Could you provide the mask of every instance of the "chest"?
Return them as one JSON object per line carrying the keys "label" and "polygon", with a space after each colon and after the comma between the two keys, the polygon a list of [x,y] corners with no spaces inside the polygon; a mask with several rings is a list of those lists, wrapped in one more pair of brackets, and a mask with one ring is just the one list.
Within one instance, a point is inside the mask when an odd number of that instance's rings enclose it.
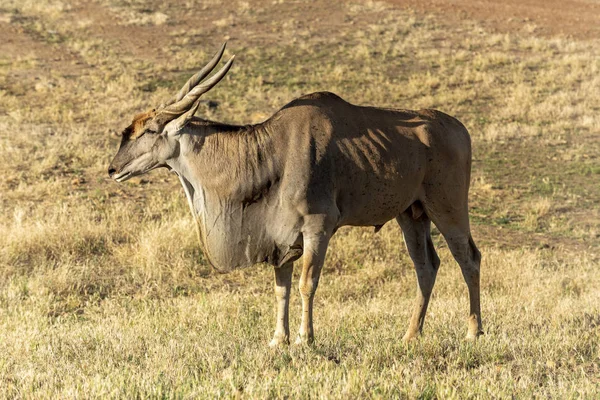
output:
{"label": "chest", "polygon": [[196,225],[199,241],[205,256],[216,269],[223,272],[246,267],[263,262],[278,265],[284,260],[290,259],[290,252],[297,254],[300,235],[300,221],[282,206],[274,193],[246,201],[235,201],[230,198],[224,198],[200,186],[192,184],[184,178],[180,177],[181,182]]}

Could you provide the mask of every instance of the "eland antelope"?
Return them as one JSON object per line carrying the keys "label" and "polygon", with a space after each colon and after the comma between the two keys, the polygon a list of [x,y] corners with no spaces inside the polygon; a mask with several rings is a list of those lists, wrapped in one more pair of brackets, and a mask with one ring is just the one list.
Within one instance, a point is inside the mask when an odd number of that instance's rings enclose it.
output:
{"label": "eland antelope", "polygon": [[296,343],[313,342],[313,302],[330,239],[340,226],[374,226],[376,231],[393,218],[400,226],[417,276],[417,297],[404,340],[410,340],[420,334],[440,262],[430,235],[431,221],[439,228],[461,269],[468,288],[470,303],[467,338],[473,339],[482,333],[480,310],[480,254],[471,236],[468,212],[468,197],[471,163],[471,145],[469,133],[458,120],[439,111],[429,109],[416,111],[359,106],[351,104],[329,92],[312,93],[293,100],[264,122],[255,125],[235,126],[194,117],[202,96],[221,80],[232,66],[233,57],[213,76],[205,80],[221,59],[225,48],[224,43],[209,63],[189,79],[169,103],[137,116],[123,132],[120,147],[107,172],[118,183],[160,167],[174,171],[181,181],[196,225],[200,244],[207,260],[218,272],[226,272],[260,263],[272,264],[275,273],[276,327],[271,346],[289,343],[288,309],[294,261],[303,256],[299,286],[302,302],[302,319]]}

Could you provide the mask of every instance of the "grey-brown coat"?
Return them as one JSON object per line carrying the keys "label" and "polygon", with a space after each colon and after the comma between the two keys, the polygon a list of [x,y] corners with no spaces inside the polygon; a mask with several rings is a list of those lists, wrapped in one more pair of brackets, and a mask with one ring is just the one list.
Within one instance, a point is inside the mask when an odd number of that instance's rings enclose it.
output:
{"label": "grey-brown coat", "polygon": [[273,264],[276,276],[277,322],[272,345],[289,342],[288,310],[293,262],[303,255],[300,283],[303,311],[297,343],[313,341],[312,304],[330,238],[340,226],[381,226],[393,218],[400,224],[409,253],[415,265],[418,285],[416,304],[404,339],[408,340],[420,333],[439,264],[430,235],[431,220],[439,228],[461,268],[469,290],[470,312],[467,337],[474,338],[482,332],[479,299],[479,276],[480,254],[471,238],[467,204],[471,164],[471,147],[469,133],[458,120],[436,110],[412,111],[355,106],[328,92],[313,93],[294,100],[263,123],[249,126],[232,126],[193,117],[201,95],[217,83],[231,67],[232,60],[212,77],[201,83],[219,61],[224,45],[207,66],[188,81],[169,105],[139,116],[124,132],[120,148],[109,168],[109,175],[120,182],[159,167],[166,167],[176,172],[181,181],[197,226],[200,244],[211,265],[221,273],[263,262]]}

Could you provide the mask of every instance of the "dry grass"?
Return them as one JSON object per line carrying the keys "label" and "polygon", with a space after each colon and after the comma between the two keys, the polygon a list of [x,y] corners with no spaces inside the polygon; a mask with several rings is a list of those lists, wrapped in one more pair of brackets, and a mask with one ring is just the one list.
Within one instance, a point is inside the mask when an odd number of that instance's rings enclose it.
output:
{"label": "dry grass", "polygon": [[[526,36],[490,34],[470,21],[458,26],[375,2],[338,5],[325,2],[240,2],[220,7],[196,0],[175,4],[104,0],[86,9],[85,2],[1,2],[0,7],[19,45],[0,54],[0,208],[0,393],[2,397],[249,397],[416,398],[513,397],[594,398],[600,394],[600,285],[598,267],[600,88],[600,43]],[[258,122],[296,96],[315,90],[331,90],[356,103],[408,108],[435,107],[459,117],[473,133],[474,163],[471,197],[474,234],[483,254],[483,313],[486,335],[474,345],[463,341],[467,303],[466,287],[439,234],[434,237],[443,262],[423,338],[408,346],[400,344],[414,296],[415,279],[397,227],[391,223],[375,236],[370,229],[342,229],[333,241],[316,301],[317,344],[311,348],[267,349],[273,322],[272,270],[266,266],[216,276],[201,258],[185,199],[176,179],[161,171],[119,186],[106,178],[106,167],[118,144],[108,133],[120,130],[135,113],[161,103],[202,63],[225,35],[239,59],[231,73],[209,97],[220,106],[200,111],[210,118],[239,123]],[[298,324],[299,299],[292,296],[292,327]],[[315,23],[305,23],[309,12]]]}

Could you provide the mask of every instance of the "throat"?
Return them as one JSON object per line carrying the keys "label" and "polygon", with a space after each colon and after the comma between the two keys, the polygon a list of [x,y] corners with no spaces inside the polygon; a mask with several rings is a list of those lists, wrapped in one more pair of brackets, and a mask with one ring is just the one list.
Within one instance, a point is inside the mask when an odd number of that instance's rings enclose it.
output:
{"label": "throat", "polygon": [[196,190],[196,189],[189,180],[184,177],[184,176],[177,172],[178,177],[182,186],[194,221],[194,225],[196,229],[197,237],[198,241],[203,252],[208,257],[207,249],[203,240],[202,229],[200,228],[204,225],[202,217],[203,217],[202,209],[198,210],[195,204],[197,201],[200,205],[202,203],[201,198],[203,197],[201,187],[200,191]]}

